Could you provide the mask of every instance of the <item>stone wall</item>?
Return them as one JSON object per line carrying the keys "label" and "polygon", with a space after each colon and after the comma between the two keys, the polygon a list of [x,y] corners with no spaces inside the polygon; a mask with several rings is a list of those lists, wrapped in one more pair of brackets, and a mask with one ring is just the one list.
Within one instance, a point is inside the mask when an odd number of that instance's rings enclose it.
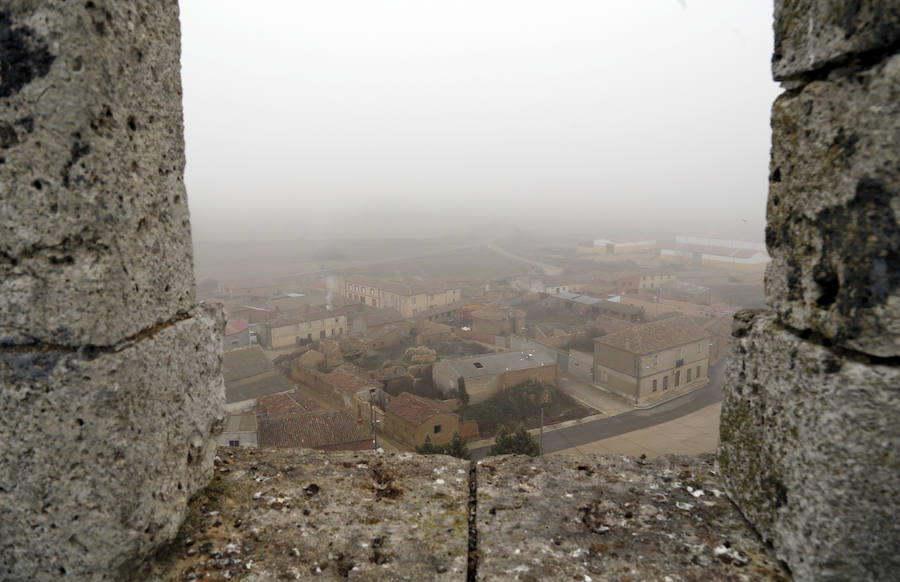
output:
{"label": "stone wall", "polygon": [[79,580],[114,580],[178,531],[189,497],[209,480],[224,397],[220,358],[223,323],[220,312],[195,307],[190,228],[182,174],[184,164],[177,3],[144,0],[73,2],[15,0],[0,6],[0,335],[0,559],[0,580],[42,580],[66,575]]}
{"label": "stone wall", "polygon": [[773,135],[766,240],[772,259],[766,274],[767,301],[775,313],[745,311],[736,316],[727,367],[718,456],[727,491],[750,522],[788,564],[797,580],[886,580],[900,572],[896,543],[900,538],[900,484],[900,422],[900,230],[898,226],[900,178],[900,54],[900,2],[827,2],[778,0],[775,4],[774,76],[787,89],[772,106]]}

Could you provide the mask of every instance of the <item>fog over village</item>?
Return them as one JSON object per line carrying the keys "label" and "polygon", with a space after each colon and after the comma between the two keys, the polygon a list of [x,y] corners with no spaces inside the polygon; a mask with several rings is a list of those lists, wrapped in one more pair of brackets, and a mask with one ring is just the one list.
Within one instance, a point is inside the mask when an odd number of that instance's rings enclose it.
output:
{"label": "fog over village", "polygon": [[417,450],[480,457],[491,452],[664,454],[711,452],[716,445],[726,343],[735,311],[764,305],[763,273],[769,260],[764,241],[770,106],[778,87],[770,80],[771,8],[767,3],[660,0],[649,2],[400,2],[266,3],[250,13],[237,2],[185,2],[181,7],[186,166],[199,298],[222,304],[228,316],[224,358],[228,420],[219,444],[281,448]]}
{"label": "fog over village", "polygon": [[900,132],[900,1],[708,0],[257,0],[13,0],[0,8],[0,581],[175,582],[187,580],[664,581],[872,582],[897,579],[900,561]]}

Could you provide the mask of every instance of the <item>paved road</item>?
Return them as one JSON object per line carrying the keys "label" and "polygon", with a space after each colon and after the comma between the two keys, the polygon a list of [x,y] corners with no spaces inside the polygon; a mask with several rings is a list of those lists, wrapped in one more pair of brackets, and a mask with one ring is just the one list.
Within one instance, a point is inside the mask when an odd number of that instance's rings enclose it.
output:
{"label": "paved road", "polygon": [[[721,400],[724,381],[724,360],[711,368],[710,382],[706,387],[646,410],[636,410],[609,417],[589,421],[561,429],[544,432],[544,451],[547,453],[582,445],[670,421],[704,408]],[[472,459],[479,459],[485,457],[489,446],[472,450]]]}

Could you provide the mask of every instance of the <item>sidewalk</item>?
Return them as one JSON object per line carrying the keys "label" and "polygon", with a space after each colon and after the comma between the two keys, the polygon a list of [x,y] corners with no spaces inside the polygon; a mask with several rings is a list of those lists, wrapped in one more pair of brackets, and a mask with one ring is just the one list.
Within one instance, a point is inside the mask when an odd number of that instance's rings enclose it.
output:
{"label": "sidewalk", "polygon": [[643,454],[651,459],[666,454],[695,454],[713,452],[718,442],[721,403],[716,403],[700,410],[668,422],[579,446],[550,453],[548,455],[622,454],[636,456]]}
{"label": "sidewalk", "polygon": [[626,402],[624,398],[609,393],[597,388],[592,385],[569,373],[562,373],[560,388],[567,394],[582,404],[596,410],[605,416],[613,416],[634,410],[633,405]]}

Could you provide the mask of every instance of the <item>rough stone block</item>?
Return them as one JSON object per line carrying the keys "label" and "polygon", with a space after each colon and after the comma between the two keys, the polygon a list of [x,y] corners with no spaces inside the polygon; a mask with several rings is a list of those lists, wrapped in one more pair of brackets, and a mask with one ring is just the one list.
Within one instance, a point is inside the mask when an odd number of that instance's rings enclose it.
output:
{"label": "rough stone block", "polygon": [[744,311],[737,315],[727,367],[725,397],[721,414],[720,441],[717,456],[727,492],[762,536],[773,543],[778,556],[786,561],[797,581],[855,580],[874,581],[892,579],[900,569],[896,545],[900,535],[900,481],[900,373],[896,366],[878,365],[850,357],[802,339],[778,325],[773,314]]}
{"label": "rough stone block", "polygon": [[895,0],[775,0],[775,47],[773,57],[773,74],[778,81],[798,76],[835,63],[840,63],[858,55],[895,46],[900,39],[900,3]]}
{"label": "rough stone block", "polygon": [[788,325],[800,330],[809,329],[838,344],[876,356],[900,356],[900,166],[896,155],[900,148],[900,54],[879,65],[847,77],[809,83],[801,91],[783,94],[774,104],[772,115],[773,139],[766,239],[772,259],[766,274],[767,300]]}
{"label": "rough stone block", "polygon": [[199,313],[114,350],[40,350],[16,348],[0,349],[0,480],[0,580],[57,580],[62,573],[78,580],[121,580],[130,567],[128,560],[147,553],[176,534],[184,515],[188,498],[211,478],[217,433],[223,417],[224,397],[220,350],[224,322],[221,313],[205,307]]}
{"label": "rough stone block", "polygon": [[31,1],[4,3],[0,10],[0,174],[0,344],[47,343],[70,347],[84,345],[109,346],[189,310],[194,302],[191,237],[182,175],[184,163],[179,55],[180,33],[177,3],[147,0],[74,2]]}
{"label": "rough stone block", "polygon": [[664,457],[651,462],[629,457],[600,455],[575,458],[560,456],[533,458],[517,456],[491,457],[477,463],[478,580],[788,580],[787,574],[726,497],[713,468],[712,456],[688,457]]}
{"label": "rough stone block", "polygon": [[466,580],[468,539],[469,462],[441,455],[423,456],[408,453],[379,455],[372,452],[323,452],[300,449],[263,451],[237,447],[219,449],[219,468],[211,489],[216,491],[215,505],[207,503],[205,508],[195,508],[195,518],[186,523],[180,542],[169,553],[169,559],[158,563],[140,579],[178,580],[199,578],[261,580],[305,580],[310,579],[375,581],[386,580]]}

